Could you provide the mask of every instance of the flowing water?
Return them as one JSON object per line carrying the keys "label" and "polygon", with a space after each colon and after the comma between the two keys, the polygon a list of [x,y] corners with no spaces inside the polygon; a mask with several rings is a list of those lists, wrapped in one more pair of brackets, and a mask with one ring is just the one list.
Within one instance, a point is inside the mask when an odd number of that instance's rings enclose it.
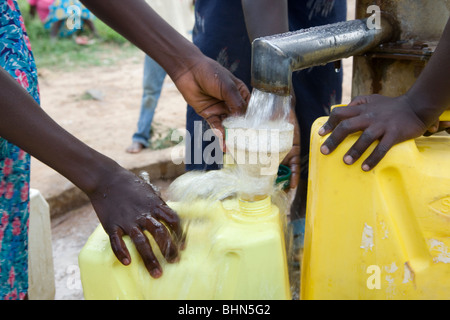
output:
{"label": "flowing water", "polygon": [[291,96],[280,96],[254,89],[245,115],[240,117],[234,117],[226,119],[223,124],[226,129],[226,142],[228,159],[223,169],[206,172],[189,172],[173,182],[169,191],[169,199],[175,201],[191,201],[196,198],[206,198],[217,200],[223,199],[229,196],[254,196],[273,195],[279,188],[274,183],[280,163],[292,148],[294,127],[289,121],[291,109]]}
{"label": "flowing water", "polygon": [[[290,203],[286,194],[283,190],[283,184],[275,184],[279,165],[292,147],[294,127],[289,121],[291,108],[290,104],[291,98],[253,90],[246,115],[239,117],[225,119],[227,153],[224,158],[229,159],[221,170],[187,172],[171,183],[168,192],[168,200],[188,205],[204,198],[212,206],[215,202],[231,198],[237,198],[248,201],[260,200],[270,196],[272,203],[279,208],[285,236],[286,251],[290,262],[294,253],[292,249],[292,232],[287,226],[287,217]],[[189,239],[188,231],[191,221],[183,221],[185,233]],[[295,294],[295,286],[291,285],[291,290],[293,297]]]}

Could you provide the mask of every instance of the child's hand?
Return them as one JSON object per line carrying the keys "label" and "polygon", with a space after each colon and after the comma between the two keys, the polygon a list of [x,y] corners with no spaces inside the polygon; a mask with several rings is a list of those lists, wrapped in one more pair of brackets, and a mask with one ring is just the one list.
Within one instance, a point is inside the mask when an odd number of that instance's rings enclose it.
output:
{"label": "child's hand", "polygon": [[[203,56],[199,60],[190,70],[174,80],[177,87],[185,99],[194,109],[197,113],[205,119],[213,130],[217,130],[222,134],[222,138],[225,139],[225,133],[222,122],[227,116],[245,114],[246,108],[250,98],[250,93],[245,84],[225,68],[215,61],[209,58]],[[221,145],[225,145],[223,140]]]}
{"label": "child's hand", "polygon": [[339,144],[350,134],[357,132],[362,131],[361,135],[354,145],[348,150],[343,159],[346,164],[352,164],[361,157],[361,156],[373,142],[378,140],[378,144],[372,153],[363,161],[362,168],[364,171],[368,171],[375,167],[393,145],[423,135],[428,128],[413,110],[411,103],[406,96],[402,96],[395,98],[391,98],[379,95],[356,97],[347,107],[339,107],[334,109],[330,115],[329,119],[319,131],[319,134],[323,136],[332,132],[321,147],[321,152],[326,155],[334,151]]}
{"label": "child's hand", "polygon": [[110,238],[112,250],[116,256],[124,265],[128,265],[131,261],[129,252],[121,236],[128,235],[133,242],[151,276],[157,278],[161,276],[163,271],[159,262],[156,257],[148,239],[144,233],[145,229],[152,235],[160,250],[168,262],[174,262],[178,260],[179,254],[179,249],[183,247],[183,238],[181,224],[178,216],[156,193],[151,186],[126,169],[119,168],[115,173],[103,178],[99,187],[88,194],[99,219]]}

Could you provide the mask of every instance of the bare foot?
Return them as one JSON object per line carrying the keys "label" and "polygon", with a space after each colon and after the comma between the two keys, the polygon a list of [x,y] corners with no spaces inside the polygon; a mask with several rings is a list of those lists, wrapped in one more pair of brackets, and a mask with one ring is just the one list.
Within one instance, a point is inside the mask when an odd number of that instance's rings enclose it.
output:
{"label": "bare foot", "polygon": [[78,36],[75,38],[75,42],[79,45],[90,45],[95,43],[95,39],[90,39],[89,37],[85,36]]}
{"label": "bare foot", "polygon": [[139,153],[144,147],[141,143],[137,142],[132,142],[132,143],[126,150],[126,152],[131,153]]}

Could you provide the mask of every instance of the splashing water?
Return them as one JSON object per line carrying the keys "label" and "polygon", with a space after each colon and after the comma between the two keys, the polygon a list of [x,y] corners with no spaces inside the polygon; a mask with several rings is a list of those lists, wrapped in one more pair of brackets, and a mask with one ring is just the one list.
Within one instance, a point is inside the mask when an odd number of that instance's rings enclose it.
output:
{"label": "splashing water", "polygon": [[[233,147],[240,151],[230,155],[234,158],[234,164],[224,166],[221,170],[203,171],[190,171],[180,176],[171,183],[168,192],[169,201],[180,203],[187,206],[200,200],[204,200],[213,208],[217,201],[224,201],[228,199],[242,199],[246,201],[255,201],[270,197],[272,203],[279,208],[280,217],[285,236],[286,253],[289,257],[293,255],[292,234],[287,224],[287,216],[290,205],[287,195],[283,190],[284,183],[275,184],[279,164],[292,147],[294,127],[289,121],[291,109],[291,97],[279,96],[254,89],[245,116],[226,119],[223,124],[226,130],[227,155]],[[200,221],[204,224],[211,212],[210,210],[205,210],[182,220],[184,226]],[[261,174],[261,169],[268,164],[260,161],[263,153],[271,166],[274,165],[274,169],[268,174]],[[187,242],[193,234],[187,230],[185,234]],[[245,163],[239,162],[239,155],[244,155]],[[249,163],[253,155],[258,159],[255,163]],[[237,133],[231,134],[233,129],[242,130]],[[295,290],[295,286],[291,286],[291,293]]]}
{"label": "splashing water", "polygon": [[207,199],[213,202],[235,196],[239,197],[243,195],[252,196],[274,195],[280,188],[274,183],[278,169],[278,166],[292,147],[294,126],[289,121],[291,109],[291,96],[280,96],[254,89],[245,116],[228,118],[224,122],[227,132],[226,140],[228,152],[234,160],[232,167],[225,166],[223,169],[205,172],[190,172],[183,175],[173,182],[170,188],[169,197],[172,201],[191,202],[198,198]]}
{"label": "splashing water", "polygon": [[291,109],[290,105],[291,103],[291,96],[282,96],[271,93],[265,92],[255,89],[253,89],[247,110],[244,118],[247,124],[248,128],[257,128],[268,122],[288,122]]}

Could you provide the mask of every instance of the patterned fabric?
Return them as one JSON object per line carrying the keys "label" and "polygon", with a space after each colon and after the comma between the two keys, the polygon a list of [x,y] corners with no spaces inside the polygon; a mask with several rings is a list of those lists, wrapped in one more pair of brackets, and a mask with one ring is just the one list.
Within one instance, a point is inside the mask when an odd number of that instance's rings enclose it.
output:
{"label": "patterned fabric", "polygon": [[[205,55],[216,60],[228,69],[251,89],[251,44],[247,34],[242,7],[241,0],[196,0],[195,7],[195,23],[193,35],[193,41]],[[343,71],[336,72],[332,63],[325,66],[317,67],[293,73],[292,81],[296,97],[296,114],[300,124],[301,134],[301,151],[303,163],[308,163],[310,128],[312,124],[317,118],[328,114],[330,106],[341,102]],[[346,20],[346,0],[288,0],[289,29],[293,31],[337,22]],[[203,121],[189,105],[187,115],[187,130],[190,134],[191,139],[186,146],[188,155],[203,154],[201,150],[205,150],[211,142],[195,137],[195,130],[194,121]],[[186,170],[211,170],[219,168],[216,164],[208,165],[204,162],[200,164],[194,163],[194,159],[186,159]],[[302,179],[307,179],[307,165],[302,165]],[[201,135],[207,126],[204,120]]]}
{"label": "patterned fabric", "polygon": [[84,22],[86,20],[92,20],[96,18],[80,1],[76,0],[54,0],[53,4],[49,5],[49,12],[46,21],[44,22],[44,26],[46,29],[50,29],[52,25],[58,21],[63,20],[67,20],[69,19],[73,26],[69,28],[67,24],[63,23],[59,31],[59,36],[64,37],[70,36],[77,31],[83,28]]}
{"label": "patterned fabric", "polygon": [[[29,202],[30,156],[19,148],[0,137],[0,299],[14,300],[24,298],[28,289],[28,236]],[[22,17],[17,4],[15,0],[0,0],[0,66],[4,69],[39,103],[39,93],[36,67]]]}
{"label": "patterned fabric", "polygon": [[36,7],[36,11],[41,21],[43,22],[46,20],[49,13],[49,8],[53,2],[53,0],[27,0],[30,5],[30,6],[34,6]]}

